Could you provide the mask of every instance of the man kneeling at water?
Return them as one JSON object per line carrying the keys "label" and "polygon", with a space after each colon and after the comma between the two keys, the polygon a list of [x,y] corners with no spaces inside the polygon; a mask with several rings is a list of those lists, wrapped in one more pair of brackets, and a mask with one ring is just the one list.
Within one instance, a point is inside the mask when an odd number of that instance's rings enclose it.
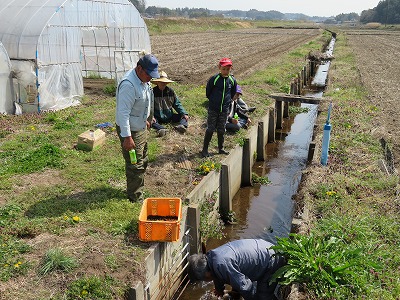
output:
{"label": "man kneeling at water", "polygon": [[246,300],[262,300],[275,299],[273,294],[276,284],[269,284],[271,276],[281,267],[285,264],[285,260],[282,256],[274,255],[275,253],[271,248],[273,244],[261,239],[244,239],[229,242],[204,254],[194,254],[189,257],[188,274],[191,281],[203,280],[208,281],[213,280],[215,288],[214,293],[217,296],[224,296],[224,285],[229,284],[232,288],[233,292],[239,294]]}

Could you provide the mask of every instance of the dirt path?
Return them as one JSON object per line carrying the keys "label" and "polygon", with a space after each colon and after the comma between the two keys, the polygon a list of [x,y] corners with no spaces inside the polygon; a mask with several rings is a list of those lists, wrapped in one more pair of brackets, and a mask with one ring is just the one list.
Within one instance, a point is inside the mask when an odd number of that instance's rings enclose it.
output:
{"label": "dirt path", "polygon": [[375,128],[374,132],[378,138],[383,137],[392,145],[395,162],[395,167],[398,169],[400,165],[400,137],[398,133],[400,126],[399,112],[400,104],[398,97],[398,83],[400,79],[400,60],[398,59],[400,54],[400,33],[396,32],[368,31],[351,31],[347,33],[349,44],[354,50],[362,82],[369,92],[368,96],[371,104],[377,107],[381,117],[373,120]]}

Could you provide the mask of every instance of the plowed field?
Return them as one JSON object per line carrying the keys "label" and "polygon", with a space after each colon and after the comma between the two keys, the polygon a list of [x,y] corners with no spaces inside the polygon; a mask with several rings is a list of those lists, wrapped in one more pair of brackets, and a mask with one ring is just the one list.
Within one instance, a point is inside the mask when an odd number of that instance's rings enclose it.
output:
{"label": "plowed field", "polygon": [[385,138],[393,147],[394,160],[396,169],[399,169],[400,145],[400,137],[398,133],[400,126],[400,120],[399,115],[400,103],[398,94],[399,88],[398,88],[400,77],[400,33],[396,32],[368,31],[353,31],[347,33],[349,44],[354,50],[356,57],[361,79],[368,91],[370,105],[377,106],[380,117],[373,120],[375,128],[373,132],[377,134],[377,138]]}
{"label": "plowed field", "polygon": [[151,36],[152,52],[159,58],[160,66],[173,80],[185,83],[191,82],[198,83],[206,83],[207,79],[217,71],[217,65],[220,58],[225,57],[229,57],[233,60],[234,68],[233,73],[238,80],[243,79],[251,73],[264,68],[273,61],[294,48],[311,40],[320,33],[318,29],[266,29],[246,29],[234,31],[223,31],[203,33],[195,33],[173,34]]}

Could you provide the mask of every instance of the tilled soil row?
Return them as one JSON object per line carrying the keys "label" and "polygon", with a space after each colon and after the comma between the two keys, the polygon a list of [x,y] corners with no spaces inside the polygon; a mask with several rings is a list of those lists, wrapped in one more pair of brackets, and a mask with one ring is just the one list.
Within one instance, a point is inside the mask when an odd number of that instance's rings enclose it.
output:
{"label": "tilled soil row", "polygon": [[233,73],[237,79],[245,79],[245,77],[256,71],[264,68],[276,58],[288,52],[295,47],[315,38],[320,33],[318,29],[274,29],[262,28],[260,29],[249,29],[233,31],[219,31],[203,33],[195,33],[173,34],[151,36],[152,52],[159,58],[160,64],[160,68],[164,70],[175,80],[182,83],[206,83],[207,79],[217,71],[217,65],[220,58],[225,57],[230,57],[233,61],[234,66]]}
{"label": "tilled soil row", "polygon": [[400,107],[400,103],[398,97],[398,83],[400,79],[400,33],[382,34],[379,32],[374,33],[369,31],[365,33],[349,33],[348,38],[349,44],[354,50],[362,82],[368,90],[368,96],[370,104],[377,107],[380,117],[373,120],[375,128],[375,132],[379,135],[378,138],[383,137],[393,145],[393,151],[395,162],[395,166],[398,170],[400,162],[400,138],[397,132],[400,127],[400,120],[398,117]]}

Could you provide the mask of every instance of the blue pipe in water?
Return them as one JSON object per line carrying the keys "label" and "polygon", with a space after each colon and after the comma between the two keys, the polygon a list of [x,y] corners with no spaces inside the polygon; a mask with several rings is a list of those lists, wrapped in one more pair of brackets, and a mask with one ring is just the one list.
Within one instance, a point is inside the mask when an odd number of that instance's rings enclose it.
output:
{"label": "blue pipe in water", "polygon": [[332,126],[331,127],[330,120],[330,116],[332,107],[332,103],[330,103],[328,111],[328,115],[327,120],[324,126],[323,138],[322,143],[321,160],[321,164],[325,166],[327,165],[328,158],[328,154],[330,141],[330,134]]}

